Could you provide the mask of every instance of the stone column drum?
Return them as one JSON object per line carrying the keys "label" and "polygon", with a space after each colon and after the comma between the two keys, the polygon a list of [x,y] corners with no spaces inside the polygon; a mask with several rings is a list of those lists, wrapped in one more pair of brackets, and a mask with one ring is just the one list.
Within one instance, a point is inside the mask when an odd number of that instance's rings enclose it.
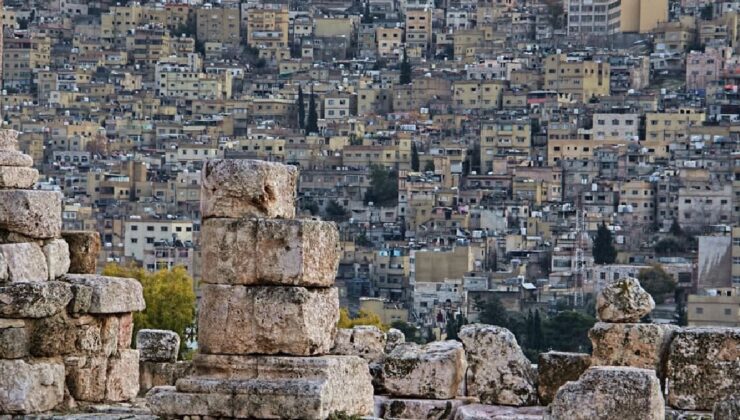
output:
{"label": "stone column drum", "polygon": [[178,381],[175,387],[155,387],[147,394],[147,401],[154,414],[166,417],[205,416],[241,418],[325,418],[333,413],[364,416],[372,413],[373,391],[366,361],[358,357],[328,355],[334,343],[339,310],[337,289],[333,286],[340,256],[338,231],[332,222],[295,219],[295,193],[298,172],[295,167],[261,161],[224,159],[205,162],[202,177],[201,209],[202,217],[201,244],[203,265],[198,325],[199,354],[194,359],[195,375]]}

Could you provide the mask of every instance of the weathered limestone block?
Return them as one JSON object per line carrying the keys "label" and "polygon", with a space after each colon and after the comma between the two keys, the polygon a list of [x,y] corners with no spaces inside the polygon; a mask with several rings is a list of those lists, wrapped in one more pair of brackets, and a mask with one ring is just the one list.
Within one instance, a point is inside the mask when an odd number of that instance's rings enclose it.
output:
{"label": "weathered limestone block", "polygon": [[581,375],[591,364],[591,358],[589,354],[581,353],[572,353],[551,351],[546,353],[540,353],[539,356],[537,369],[538,375],[538,391],[540,403],[546,405],[551,403],[558,389],[563,385],[569,381],[576,381]]}
{"label": "weathered limestone block", "polygon": [[84,274],[68,274],[62,277],[62,281],[75,285],[89,286],[92,290],[91,302],[87,313],[96,314],[125,313],[145,310],[145,305],[142,286],[137,280],[133,279]]}
{"label": "weathered limestone block", "polygon": [[108,363],[108,358],[104,356],[68,356],[64,360],[66,371],[66,385],[72,397],[76,400],[90,402],[101,402],[105,400]]}
{"label": "weathered limestone block", "polygon": [[69,273],[78,274],[95,274],[97,269],[97,261],[102,245],[99,233],[92,231],[66,231],[61,233],[63,238],[69,245],[70,262]]}
{"label": "weathered limestone block", "polygon": [[453,419],[458,408],[468,403],[468,401],[463,399],[441,400],[417,399],[404,399],[392,398],[382,402],[382,407],[383,419],[417,419],[440,420]]}
{"label": "weathered limestone block", "polygon": [[479,397],[482,403],[518,406],[537,404],[537,392],[536,383],[537,375],[530,362],[523,353],[511,331],[501,327],[481,324],[471,324],[462,328],[459,334],[465,348],[467,360],[469,368],[466,375],[467,395]]}
{"label": "weathered limestone block", "polygon": [[69,285],[69,286],[73,296],[67,308],[69,313],[75,315],[84,314],[88,312],[91,304],[93,291],[92,287],[76,284]]}
{"label": "weathered limestone block", "polygon": [[52,316],[65,308],[72,298],[72,293],[68,284],[60,282],[49,282],[15,283],[0,287],[0,317],[13,318],[40,318]]}
{"label": "weathered limestone block", "polygon": [[[199,376],[178,380],[176,390],[171,387],[155,387],[147,395],[147,402],[155,415],[186,415],[264,418],[325,418],[332,413],[343,411],[348,415],[366,416],[372,413],[373,403],[372,388],[366,362],[358,357],[348,356],[294,357],[201,355],[205,357],[195,362],[199,370],[211,372],[205,376]],[[218,366],[228,366],[224,370]]]}
{"label": "weathered limestone block", "polygon": [[14,359],[26,357],[28,355],[29,339],[29,334],[27,329],[23,320],[9,319],[0,319],[0,359]]}
{"label": "weathered limestone block", "polygon": [[180,345],[180,338],[178,334],[172,331],[166,330],[143,329],[138,331],[136,338],[136,346],[140,354],[140,360],[152,362],[176,362]]}
{"label": "weathered limestone block", "polygon": [[89,316],[77,318],[68,318],[63,312],[54,316],[40,319],[34,322],[30,339],[30,351],[32,355],[40,357],[68,355],[102,354],[101,328],[99,320]]}
{"label": "weathered limestone block", "polygon": [[0,245],[0,258],[4,261],[0,265],[0,269],[5,268],[6,272],[0,274],[0,278],[4,278],[9,282],[13,283],[22,282],[36,282],[49,280],[46,258],[40,246],[35,243],[15,243]]}
{"label": "weathered limestone block", "polygon": [[17,138],[19,133],[18,131],[6,129],[0,129],[0,150],[5,151],[14,151],[18,149],[18,142]]}
{"label": "weathered limestone block", "polygon": [[134,325],[133,322],[133,317],[131,313],[126,313],[118,316],[119,323],[118,328],[118,335],[117,344],[119,350],[131,349],[133,330]]}
{"label": "weathered limestone block", "polygon": [[386,334],[386,340],[385,353],[390,353],[397,345],[405,342],[405,336],[403,332],[394,328],[390,328]]}
{"label": "weathered limestone block", "polygon": [[337,330],[337,333],[332,350],[332,354],[345,355],[353,355],[361,357],[369,361],[375,361],[383,358],[386,341],[385,333],[375,326],[357,326],[350,329],[341,328]]}
{"label": "weathered limestone block", "polygon": [[550,414],[546,419],[559,420],[588,420],[597,419],[644,420],[664,420],[665,409],[659,381],[653,370],[628,367],[599,366],[590,368],[576,381],[567,383],[558,391],[554,400],[550,406]]}
{"label": "weathered limestone block", "polygon": [[[340,376],[345,371],[362,371],[367,368],[367,362],[357,356],[338,356],[334,355],[311,357],[268,356],[252,355],[222,355],[198,353],[194,357],[193,362],[195,373],[199,378],[222,379],[307,379],[324,379],[334,376]],[[361,378],[368,378],[363,372]]]}
{"label": "weathered limestone block", "polygon": [[24,190],[0,190],[0,229],[20,234],[28,237],[40,239],[54,238],[59,236],[61,232],[61,194],[54,191]]}
{"label": "weathered limestone block", "polygon": [[593,346],[592,359],[592,365],[628,366],[656,370],[659,379],[664,377],[663,366],[666,359],[669,345],[677,327],[670,325],[625,323],[621,324],[597,322],[588,334]]}
{"label": "weathered limestone block", "polygon": [[246,217],[291,219],[295,217],[295,195],[298,173],[295,167],[277,163],[255,160],[213,159],[204,162],[201,183],[201,210],[202,218],[224,217],[237,218]]}
{"label": "weathered limestone block", "polygon": [[402,397],[439,399],[450,399],[455,398],[459,386],[465,374],[466,366],[465,354],[462,344],[456,341],[442,341],[430,343],[422,346],[412,343],[399,344],[386,358],[382,373],[384,386],[390,395]]}
{"label": "weathered limestone block", "polygon": [[545,407],[536,406],[524,407],[498,406],[493,405],[472,404],[462,406],[456,410],[455,420],[542,420],[546,411]]}
{"label": "weathered limestone block", "polygon": [[138,350],[119,350],[119,357],[113,357],[108,359],[108,365],[105,391],[105,400],[113,402],[130,401],[137,396],[139,389],[139,355]]}
{"label": "weathered limestone block", "polygon": [[282,287],[262,286],[252,287],[202,284],[201,289],[198,342],[200,350],[205,353],[222,354],[286,354],[302,356],[324,354],[329,352],[333,344],[339,312],[338,293],[335,288],[309,289],[298,287]]}
{"label": "weathered limestone block", "polygon": [[639,319],[649,314],[655,306],[653,298],[640,285],[639,280],[632,278],[623,278],[605,287],[598,295],[596,305],[598,319],[605,322],[627,323],[640,321]]}
{"label": "weathered limestone block", "polygon": [[0,167],[19,167],[28,168],[33,166],[33,161],[32,157],[19,151],[15,150],[0,150]]}
{"label": "weathered limestone block", "polygon": [[713,414],[714,420],[735,420],[740,419],[740,396],[736,396],[715,403],[713,409]]}
{"label": "weathered limestone block", "polygon": [[140,394],[145,393],[152,388],[157,386],[174,385],[178,379],[187,377],[193,373],[193,365],[191,361],[169,362],[151,362],[142,360],[139,364],[139,372]]}
{"label": "weathered limestone block", "polygon": [[673,407],[685,410],[711,410],[716,402],[735,396],[740,395],[740,328],[718,328],[684,328],[677,332],[670,346],[667,365],[666,384],[668,391],[668,404]]}
{"label": "weathered limestone block", "polygon": [[203,222],[202,233],[203,271],[203,282],[217,284],[272,285],[288,285],[314,287],[331,287],[334,283],[340,256],[338,231],[334,223],[310,220],[222,219],[210,219]]}
{"label": "weathered limestone block", "polygon": [[31,189],[38,179],[39,171],[33,168],[20,167],[0,166],[0,188],[15,189]]}
{"label": "weathered limestone block", "polygon": [[51,410],[63,401],[64,393],[64,366],[60,359],[35,359],[25,360],[17,359],[15,360],[0,360],[0,410],[6,414],[27,414],[38,413]]}
{"label": "weathered limestone block", "polygon": [[47,268],[49,280],[53,280],[67,273],[70,266],[70,257],[68,243],[62,239],[55,239],[50,241],[42,248],[47,264]]}

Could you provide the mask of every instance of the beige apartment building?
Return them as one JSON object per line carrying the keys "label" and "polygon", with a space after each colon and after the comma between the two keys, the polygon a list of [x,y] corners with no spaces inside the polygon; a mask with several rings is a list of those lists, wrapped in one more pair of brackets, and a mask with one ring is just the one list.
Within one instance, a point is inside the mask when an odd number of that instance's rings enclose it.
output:
{"label": "beige apartment building", "polygon": [[659,23],[668,22],[668,0],[621,0],[621,9],[620,28],[621,32],[637,32],[642,34],[651,32],[657,27]]}
{"label": "beige apartment building", "polygon": [[[246,30],[247,44],[251,47],[266,51],[268,58],[275,59],[281,56],[281,51],[288,49],[289,25],[289,13],[286,5],[272,4],[264,4],[259,7],[249,9],[247,19],[247,32]],[[260,56],[264,56],[261,51]]]}
{"label": "beige apartment building", "polygon": [[146,253],[153,251],[155,242],[164,241],[170,241],[176,238],[182,241],[193,241],[193,230],[194,226],[192,220],[161,219],[137,218],[129,218],[124,223],[124,255],[128,257],[132,257],[139,261],[143,261]]}
{"label": "beige apartment building", "polygon": [[671,142],[683,139],[687,134],[690,127],[702,125],[706,117],[704,112],[698,111],[688,108],[684,108],[668,112],[652,112],[646,113],[645,121],[646,131],[646,140],[652,141]]}
{"label": "beige apartment building", "polygon": [[27,87],[31,85],[34,79],[34,70],[42,68],[50,64],[51,41],[48,37],[40,35],[24,35],[4,39],[4,46],[2,50],[2,78],[3,86],[15,88],[22,87]]}
{"label": "beige apartment building", "polygon": [[414,9],[412,10],[407,10],[406,17],[406,38],[407,52],[410,57],[427,57],[432,39],[432,13],[431,9]]}
{"label": "beige apartment building", "polygon": [[459,80],[453,82],[453,91],[452,106],[456,109],[472,109],[497,110],[501,108],[503,91],[506,87],[506,82],[499,80]]}
{"label": "beige apartment building", "polygon": [[480,158],[481,172],[484,174],[493,171],[494,161],[496,158],[511,152],[528,155],[531,144],[531,126],[529,120],[484,123],[481,125],[480,144]]}
{"label": "beige apartment building", "polygon": [[621,0],[567,0],[565,7],[568,16],[567,29],[568,36],[578,36],[582,37],[599,36],[606,36],[619,33],[621,29],[620,22],[621,13],[620,12]]}
{"label": "beige apartment building", "polygon": [[196,10],[197,40],[205,42],[217,42],[230,45],[238,45],[240,40],[240,9],[236,8],[213,8],[203,7]]}
{"label": "beige apartment building", "polygon": [[728,288],[712,289],[701,295],[689,295],[688,300],[687,309],[688,325],[694,327],[710,326],[715,327],[731,327],[735,328],[740,327],[740,288]]}
{"label": "beige apartment building", "polygon": [[545,89],[554,90],[560,93],[569,93],[575,101],[587,102],[591,97],[606,96],[610,94],[610,67],[608,63],[572,58],[562,54],[555,54],[546,58],[544,63],[545,83]]}

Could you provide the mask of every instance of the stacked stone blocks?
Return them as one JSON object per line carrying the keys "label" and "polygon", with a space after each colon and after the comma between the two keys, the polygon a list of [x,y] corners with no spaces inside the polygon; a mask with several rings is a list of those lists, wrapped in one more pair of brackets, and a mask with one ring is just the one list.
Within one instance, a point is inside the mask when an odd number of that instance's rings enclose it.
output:
{"label": "stacked stone blocks", "polygon": [[91,274],[82,275],[70,273],[71,256],[79,253],[61,237],[62,196],[58,192],[32,190],[39,173],[31,167],[32,159],[17,150],[17,132],[0,131],[0,414],[26,415],[75,406],[75,400],[94,402],[131,400],[138,392],[138,352],[130,349],[132,328],[131,312],[145,309],[141,286],[136,280],[101,277]]}
{"label": "stacked stone blocks", "polygon": [[260,161],[238,160],[214,160],[206,162],[203,171],[201,200],[203,268],[198,323],[199,354],[194,359],[194,375],[177,381],[176,387],[155,387],[148,393],[148,401],[153,413],[168,417],[217,416],[241,418],[324,418],[336,411],[352,415],[369,415],[372,411],[372,387],[367,362],[357,356],[327,356],[334,344],[339,313],[337,289],[333,285],[340,257],[338,231],[333,223],[295,219],[295,193],[298,172],[294,167]]}

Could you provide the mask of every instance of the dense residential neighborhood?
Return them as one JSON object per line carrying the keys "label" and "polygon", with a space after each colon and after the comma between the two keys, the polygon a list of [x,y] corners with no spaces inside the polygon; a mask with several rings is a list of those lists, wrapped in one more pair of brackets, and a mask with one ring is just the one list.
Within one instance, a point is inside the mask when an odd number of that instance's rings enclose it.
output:
{"label": "dense residential neighborhood", "polygon": [[[182,266],[196,281],[201,280],[201,183],[205,161],[215,158],[259,159],[298,167],[298,217],[335,221],[339,227],[341,259],[336,280],[341,305],[353,316],[371,314],[422,341],[454,337],[464,323],[494,321],[503,313],[508,327],[518,336],[533,336],[527,326],[536,317],[553,347],[564,327],[591,328],[596,294],[620,278],[637,277],[658,305],[650,315],[653,322],[697,326],[740,326],[740,1],[716,0],[469,0],[155,1],[5,0],[2,9],[2,93],[0,101],[3,128],[17,131],[21,151],[31,156],[41,175],[37,189],[63,193],[63,230],[98,230],[103,241],[99,263],[135,264],[150,272]],[[563,341],[563,350],[584,351],[589,345]],[[529,339],[524,350],[545,350]]]}

